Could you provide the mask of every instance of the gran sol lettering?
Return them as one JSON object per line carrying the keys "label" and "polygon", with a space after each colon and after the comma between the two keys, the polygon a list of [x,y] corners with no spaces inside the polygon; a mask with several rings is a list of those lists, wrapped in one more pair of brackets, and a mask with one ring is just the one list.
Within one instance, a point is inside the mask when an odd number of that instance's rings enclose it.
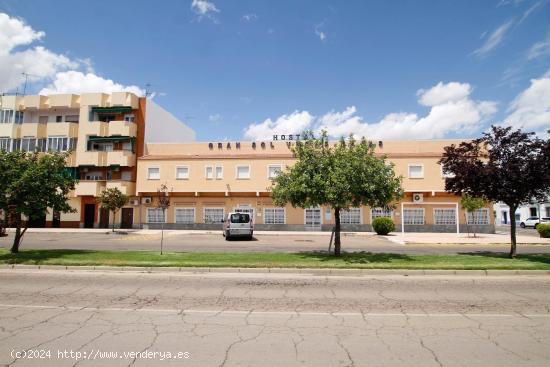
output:
{"label": "gran sol lettering", "polygon": [[300,134],[284,134],[282,135],[273,135],[273,141],[277,141],[279,140],[284,141],[289,140],[287,141],[299,140],[300,138]]}

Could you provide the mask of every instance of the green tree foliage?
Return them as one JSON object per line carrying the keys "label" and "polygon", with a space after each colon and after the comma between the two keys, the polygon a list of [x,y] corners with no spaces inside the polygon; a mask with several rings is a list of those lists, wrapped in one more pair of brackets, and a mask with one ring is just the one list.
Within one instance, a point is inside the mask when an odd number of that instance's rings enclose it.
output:
{"label": "green tree foliage", "polygon": [[335,144],[329,142],[325,131],[319,138],[315,138],[311,132],[302,133],[303,140],[298,141],[292,149],[296,159],[296,163],[273,179],[272,196],[275,205],[282,206],[288,203],[295,207],[307,208],[325,205],[333,208],[335,220],[335,255],[339,256],[341,252],[340,229],[340,210],[365,205],[373,207],[386,206],[402,196],[401,177],[397,177],[394,171],[393,164],[387,162],[385,156],[377,156],[374,151],[375,145],[364,138],[357,142],[351,135],[347,140],[342,139]]}
{"label": "green tree foliage", "polygon": [[[44,216],[50,209],[61,212],[76,212],[67,202],[69,192],[74,189],[76,181],[65,168],[67,153],[54,153],[50,154],[30,153],[19,151],[10,152],[0,151],[0,170],[1,174],[0,185],[0,207],[5,214],[10,225],[15,227],[16,231],[13,244],[11,248],[12,253],[18,253],[20,242],[28,227],[28,221],[34,219],[38,219]],[[28,219],[23,221],[23,215]]]}
{"label": "green tree foliage", "polygon": [[444,173],[452,173],[453,177],[446,178],[445,190],[460,195],[466,193],[493,202],[503,202],[509,206],[511,223],[511,243],[510,258],[516,258],[516,241],[515,212],[520,205],[525,204],[534,199],[542,201],[550,193],[550,139],[543,140],[535,137],[533,133],[525,133],[520,130],[513,131],[510,127],[505,128],[492,126],[491,130],[479,138],[469,142],[464,142],[457,146],[453,145],[446,147],[442,159],[438,162],[443,165]]}
{"label": "green tree foliage", "polygon": [[[479,210],[485,206],[485,201],[481,198],[472,196],[468,194],[464,194],[460,200],[460,204],[465,211],[466,223],[468,230],[468,237],[469,235],[469,230],[467,214],[468,212],[472,214],[473,221],[475,224],[475,211]],[[476,237],[475,226],[473,231],[474,237]]]}
{"label": "green tree foliage", "polygon": [[123,206],[127,204],[129,200],[129,196],[122,193],[119,189],[115,187],[116,188],[110,188],[103,191],[101,193],[97,200],[101,207],[113,213],[112,227],[112,231],[115,232],[115,220],[116,214]]}

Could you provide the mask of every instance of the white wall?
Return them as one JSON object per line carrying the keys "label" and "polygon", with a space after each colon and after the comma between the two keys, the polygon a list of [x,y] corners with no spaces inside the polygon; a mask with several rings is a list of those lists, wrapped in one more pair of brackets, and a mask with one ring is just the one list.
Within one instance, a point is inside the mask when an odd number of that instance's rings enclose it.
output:
{"label": "white wall", "polygon": [[148,99],[146,104],[145,137],[145,143],[167,143],[188,142],[195,141],[196,134],[195,131],[190,128],[167,111],[150,99]]}

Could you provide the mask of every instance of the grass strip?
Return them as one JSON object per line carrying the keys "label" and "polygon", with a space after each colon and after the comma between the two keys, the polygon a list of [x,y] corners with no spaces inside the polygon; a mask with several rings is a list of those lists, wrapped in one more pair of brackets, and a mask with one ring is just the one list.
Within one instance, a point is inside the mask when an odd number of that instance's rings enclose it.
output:
{"label": "grass strip", "polygon": [[300,252],[296,253],[262,252],[171,252],[161,255],[157,252],[149,251],[105,251],[83,250],[22,250],[17,254],[11,254],[7,249],[0,249],[0,264],[62,265],[69,266],[129,266],[160,267],[164,266],[177,267],[253,267],[318,268],[356,268],[379,269],[497,269],[550,270],[550,253],[520,254],[517,259],[509,259],[505,253],[483,252],[452,254],[403,254],[362,252],[346,253],[339,257],[323,252]]}

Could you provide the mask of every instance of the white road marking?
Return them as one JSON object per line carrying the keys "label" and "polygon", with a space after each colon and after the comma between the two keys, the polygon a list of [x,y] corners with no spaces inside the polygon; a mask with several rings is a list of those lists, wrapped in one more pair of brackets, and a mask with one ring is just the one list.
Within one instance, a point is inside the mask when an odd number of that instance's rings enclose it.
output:
{"label": "white road marking", "polygon": [[292,315],[315,316],[357,316],[380,317],[391,317],[395,316],[408,317],[502,317],[506,318],[529,317],[550,317],[550,314],[509,314],[457,313],[380,313],[340,312],[305,312],[283,311],[252,311],[230,310],[210,310],[174,309],[135,308],[99,307],[73,306],[37,305],[13,304],[0,304],[0,308],[46,309],[51,309],[85,311],[136,312],[170,313],[199,314],[241,315]]}

